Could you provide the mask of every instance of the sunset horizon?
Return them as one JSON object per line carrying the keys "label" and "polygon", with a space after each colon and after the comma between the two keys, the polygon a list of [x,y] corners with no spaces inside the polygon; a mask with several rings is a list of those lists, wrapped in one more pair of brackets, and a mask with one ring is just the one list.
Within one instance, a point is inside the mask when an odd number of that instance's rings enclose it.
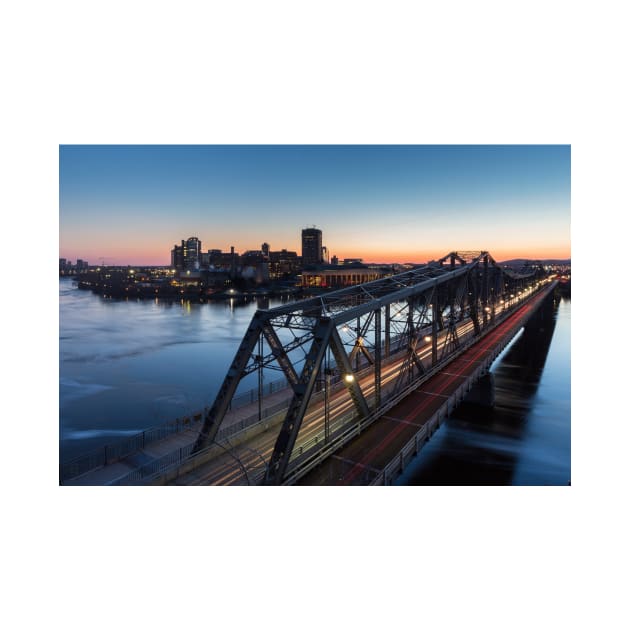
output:
{"label": "sunset horizon", "polygon": [[424,263],[452,251],[487,250],[497,261],[514,259],[570,259],[570,145],[163,145],[61,145],[59,150],[60,258],[85,260],[92,264],[168,266],[172,247],[193,235],[201,240],[203,249],[258,251],[266,241],[275,252],[284,249],[301,254],[300,230],[317,225],[330,258],[360,258],[369,263]]}

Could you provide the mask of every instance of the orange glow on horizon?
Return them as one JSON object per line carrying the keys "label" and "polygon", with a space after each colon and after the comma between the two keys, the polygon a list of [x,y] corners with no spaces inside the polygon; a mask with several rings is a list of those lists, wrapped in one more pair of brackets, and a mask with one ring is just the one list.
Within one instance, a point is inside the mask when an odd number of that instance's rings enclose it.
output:
{"label": "orange glow on horizon", "polygon": [[[107,255],[101,254],[66,252],[60,252],[60,256],[74,262],[78,259],[87,260],[90,265],[107,265],[170,266],[170,252],[172,245],[164,247],[152,248],[133,248],[121,246],[106,249]],[[414,251],[397,251],[393,252],[379,251],[362,251],[354,250],[338,252],[330,251],[328,256],[336,255],[340,262],[347,258],[360,258],[365,263],[381,263],[385,264],[402,263],[412,263],[419,264],[439,259],[452,251],[479,251],[479,248],[467,248],[456,247]],[[516,248],[486,249],[497,262],[515,259],[543,260],[548,259],[571,259],[570,249],[559,247],[538,248],[534,247],[530,249],[522,246]],[[235,246],[235,250],[239,255],[250,249],[258,249],[245,247],[241,248]],[[287,249],[301,255],[301,248]],[[230,251],[228,246],[223,251]]]}
{"label": "orange glow on horizon", "polygon": [[[393,253],[379,252],[374,253],[353,251],[342,255],[336,254],[340,262],[345,258],[360,258],[367,263],[424,263],[434,260],[438,260],[452,251],[482,251],[478,248],[472,247],[468,248],[456,247],[457,248],[413,251],[398,251]],[[570,250],[561,247],[553,248],[533,248],[529,249],[520,247],[516,248],[486,249],[493,258],[499,262],[506,260],[519,259],[541,260],[548,259],[571,259]]]}

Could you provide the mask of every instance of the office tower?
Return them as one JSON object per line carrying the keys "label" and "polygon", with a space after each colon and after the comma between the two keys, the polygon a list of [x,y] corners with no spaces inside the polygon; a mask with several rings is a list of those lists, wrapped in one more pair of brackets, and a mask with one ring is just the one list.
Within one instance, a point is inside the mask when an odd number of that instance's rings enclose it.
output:
{"label": "office tower", "polygon": [[189,270],[199,269],[201,260],[201,241],[196,237],[189,237],[186,241],[182,241],[183,259],[184,269]]}
{"label": "office tower", "polygon": [[174,245],[171,251],[171,266],[179,271],[186,270],[198,270],[201,265],[201,241],[196,237],[191,237],[186,240],[182,240],[180,245]]}
{"label": "office tower", "polygon": [[314,228],[307,228],[302,230],[302,262],[303,266],[321,264],[323,260],[322,257],[322,231],[313,227]]}
{"label": "office tower", "polygon": [[183,269],[184,262],[183,261],[183,250],[182,246],[174,245],[171,251],[171,266],[175,269],[179,271]]}

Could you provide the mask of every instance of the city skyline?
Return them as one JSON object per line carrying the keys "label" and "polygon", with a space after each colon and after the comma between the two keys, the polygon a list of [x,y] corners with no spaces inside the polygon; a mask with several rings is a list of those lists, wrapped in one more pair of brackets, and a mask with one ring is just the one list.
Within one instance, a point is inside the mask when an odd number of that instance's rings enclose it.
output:
{"label": "city skyline", "polygon": [[278,145],[162,146],[66,145],[59,151],[60,258],[109,264],[168,265],[173,244],[192,235],[198,237],[206,249],[259,250],[265,241],[274,250],[286,249],[301,252],[301,230],[314,225],[324,233],[322,242],[332,258],[361,258],[370,262],[426,262],[453,250],[487,250],[498,260],[523,257],[570,259],[570,145]]}

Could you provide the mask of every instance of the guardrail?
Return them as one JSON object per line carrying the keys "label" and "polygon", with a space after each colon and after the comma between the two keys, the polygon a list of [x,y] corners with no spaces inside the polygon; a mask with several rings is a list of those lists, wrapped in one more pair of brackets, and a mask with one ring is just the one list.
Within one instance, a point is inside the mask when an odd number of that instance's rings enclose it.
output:
{"label": "guardrail", "polygon": [[421,448],[428,440],[433,433],[452,412],[455,407],[461,402],[477,380],[487,373],[492,363],[514,338],[520,329],[520,326],[512,331],[509,335],[505,337],[494,347],[492,352],[484,361],[470,376],[440,407],[412,438],[403,446],[399,452],[368,485],[389,485],[401,474],[412,458],[416,456]]}
{"label": "guardrail", "polygon": [[[84,455],[73,459],[60,465],[60,482],[78,477],[88,472],[119,461],[140,451],[150,444],[180,432],[196,429],[201,426],[204,410],[145,430],[122,440],[104,446]],[[220,429],[217,435],[217,441],[229,438],[288,407],[288,403],[292,392],[286,379],[279,379],[265,385],[264,390],[267,396],[286,389],[288,399],[262,409],[262,416],[259,417],[258,410],[242,420]],[[236,397],[230,406],[231,411],[257,402],[258,390],[254,389]],[[334,393],[344,386],[340,375],[334,373],[330,380],[330,393]],[[371,368],[363,356],[360,362],[366,365],[356,374],[360,378]],[[324,396],[323,383],[320,383],[320,390],[313,394],[312,400],[316,402]],[[393,361],[399,350],[390,355]]]}
{"label": "guardrail", "polygon": [[[299,459],[308,463],[306,468],[295,465],[288,478],[295,481],[332,453],[331,448],[337,450],[416,388],[492,330],[512,313],[521,302],[520,300],[496,318],[495,325],[484,330],[480,336],[464,335],[460,341],[464,341],[459,350],[434,366],[419,378],[382,404],[378,411],[359,421],[353,411],[333,420],[329,427],[331,439],[328,445],[322,449],[319,434],[313,437],[309,443],[301,445],[295,458],[295,464]],[[203,411],[193,415],[149,429],[118,443],[112,444],[60,466],[60,481],[70,479],[129,456],[141,450],[148,444],[173,434],[192,429],[201,423]],[[286,400],[262,409],[262,416],[257,412],[246,418],[219,430],[215,441],[221,443],[288,408],[291,391],[285,378],[269,383],[268,395],[286,388],[289,395]],[[192,443],[189,447],[181,448],[163,457],[153,460],[115,481],[111,485],[121,485],[138,482],[162,473],[189,457],[192,452]],[[231,409],[242,407],[257,401],[258,390],[254,389],[240,396],[236,405],[231,405]],[[343,388],[340,375],[332,375],[329,393],[333,393]],[[312,402],[320,402],[326,393],[322,389],[312,395]],[[398,348],[383,363],[383,367],[392,361],[405,348]],[[371,370],[370,365],[368,364],[356,374],[359,379]],[[341,427],[352,424],[348,432],[342,432]],[[307,453],[315,449],[317,453],[314,458]]]}
{"label": "guardrail", "polygon": [[74,459],[60,465],[60,482],[77,477],[91,471],[116,462],[138,452],[151,443],[177,433],[191,430],[202,423],[202,412],[174,420],[159,426],[150,428],[123,440],[106,445],[87,454]]}
{"label": "guardrail", "polygon": [[[512,315],[516,308],[522,304],[520,300],[497,317],[494,325],[483,330],[481,335],[472,337],[460,347],[458,351],[450,355],[444,360],[434,366],[423,375],[389,399],[374,412],[362,420],[355,416],[348,430],[342,433],[334,440],[322,448],[312,448],[310,453],[303,449],[303,453],[295,458],[293,465],[290,469],[282,485],[291,485],[297,481],[325,459],[363,431],[420,385],[430,378],[492,331],[502,322]],[[518,332],[520,325],[507,337],[497,344],[489,358],[471,375],[470,379],[456,390],[455,397],[456,403],[452,403],[452,396],[446,401],[425,425],[432,434],[436,427],[431,430],[432,426],[431,421],[440,423],[451,413],[453,408],[461,401],[463,388],[468,392],[481,373],[487,371],[488,367]],[[404,446],[403,465],[410,448],[416,448],[415,437]],[[400,464],[400,453],[390,464],[393,469]],[[530,298],[546,289],[542,287],[530,295]],[[418,433],[423,433],[421,428]]]}
{"label": "guardrail", "polygon": [[[203,419],[203,410],[145,430],[122,440],[111,443],[68,461],[60,464],[60,482],[78,477],[86,473],[121,460],[140,451],[150,444],[174,434],[194,429],[200,426]],[[262,409],[262,417],[260,419],[257,411],[247,418],[220,430],[218,440],[231,436],[274,414],[283,407],[288,407],[288,402],[282,402]],[[240,409],[258,401],[258,389],[252,389],[234,398],[230,406],[230,410]],[[286,379],[282,378],[266,384],[263,389],[263,396],[269,396],[286,388],[289,399],[292,392]],[[330,391],[335,391],[342,386],[341,375],[331,375],[331,385],[335,388]],[[318,392],[313,396],[323,395]]]}

